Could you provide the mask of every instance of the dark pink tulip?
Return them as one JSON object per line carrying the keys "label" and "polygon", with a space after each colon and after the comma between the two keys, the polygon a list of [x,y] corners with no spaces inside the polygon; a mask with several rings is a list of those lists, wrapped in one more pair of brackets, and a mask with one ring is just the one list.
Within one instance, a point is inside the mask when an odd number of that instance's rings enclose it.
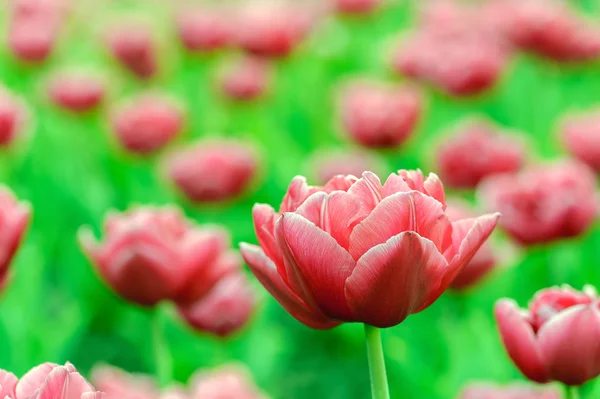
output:
{"label": "dark pink tulip", "polygon": [[228,365],[207,372],[203,371],[196,373],[192,378],[192,385],[194,394],[193,398],[204,399],[266,399],[266,397],[259,391],[251,380],[250,375],[246,369],[236,365]]}
{"label": "dark pink tulip", "polygon": [[376,154],[363,151],[349,149],[347,150],[331,150],[321,151],[315,154],[311,161],[313,172],[319,184],[325,184],[336,175],[347,175],[360,176],[367,170],[376,172],[385,170],[383,160],[376,156]]}
{"label": "dark pink tulip", "polygon": [[232,14],[231,10],[222,6],[202,6],[193,8],[187,7],[180,12],[177,17],[177,26],[180,39],[188,51],[197,52],[211,52],[225,48],[229,46],[233,39],[234,25],[232,22]]}
{"label": "dark pink tulip", "polygon": [[106,217],[104,226],[105,236],[102,245],[96,242],[91,231],[87,228],[81,228],[79,235],[79,240],[84,250],[93,262],[102,276],[117,293],[127,300],[146,306],[152,306],[163,300],[194,300],[205,294],[213,283],[229,270],[227,266],[217,262],[223,251],[223,242],[227,240],[225,231],[209,228],[201,228],[186,220],[177,208],[168,206],[160,208],[139,207],[120,214],[110,214]]}
{"label": "dark pink tulip", "polygon": [[381,4],[381,0],[333,0],[333,4],[336,10],[341,13],[346,14],[364,14],[369,13],[375,10]]}
{"label": "dark pink tulip", "polygon": [[14,17],[10,22],[8,33],[8,45],[15,57],[22,61],[32,63],[38,63],[47,59],[54,48],[59,31],[58,22],[53,17],[44,15],[35,14],[27,17]]}
{"label": "dark pink tulip", "polygon": [[513,238],[522,244],[528,245],[551,242],[558,239],[576,236],[584,232],[595,219],[598,211],[598,199],[596,193],[596,182],[594,173],[584,164],[574,161],[563,161],[553,164],[527,169],[517,174],[505,174],[493,176],[483,181],[479,189],[480,198],[492,210],[499,211],[503,216],[500,224]]}
{"label": "dark pink tulip", "polygon": [[106,394],[106,399],[160,399],[160,391],[151,377],[139,374],[132,374],[115,367],[105,365],[95,366],[92,372],[91,379],[95,387]]}
{"label": "dark pink tulip", "polygon": [[562,127],[562,138],[569,152],[576,157],[594,169],[595,171],[600,172],[600,112],[596,110],[591,112],[571,116],[566,119]]}
{"label": "dark pink tulip", "polygon": [[207,294],[196,302],[189,305],[179,306],[179,310],[186,322],[196,330],[211,333],[221,337],[227,336],[241,329],[247,322],[253,312],[255,305],[255,296],[244,273],[238,272],[229,274],[218,281]]}
{"label": "dark pink tulip", "polygon": [[198,142],[191,146],[175,153],[167,160],[167,172],[169,177],[187,198],[194,202],[210,202],[227,200],[238,196],[247,189],[257,173],[259,161],[257,153],[252,146],[247,143],[230,140],[211,141]]}
{"label": "dark pink tulip", "polygon": [[524,162],[525,150],[523,143],[515,138],[505,135],[489,122],[485,120],[476,119],[463,122],[457,129],[457,133],[451,137],[447,137],[439,149],[437,155],[437,167],[441,177],[447,185],[459,188],[474,188],[484,178],[494,174],[515,172],[519,170]]}
{"label": "dark pink tulip", "polygon": [[12,94],[9,90],[4,87],[0,86],[0,147],[9,147],[19,136],[23,134],[27,117],[27,111],[25,106],[22,101]]}
{"label": "dark pink tulip", "polygon": [[220,78],[220,87],[223,94],[229,98],[242,101],[249,101],[261,97],[265,92],[270,84],[271,70],[269,63],[265,60],[254,57],[243,57],[227,67]]}
{"label": "dark pink tulip", "polygon": [[396,87],[373,81],[362,80],[351,83],[342,91],[339,106],[343,127],[353,140],[369,148],[386,148],[397,147],[406,141],[414,130],[422,111],[421,96],[417,91],[410,87]]}
{"label": "dark pink tulip", "polygon": [[51,100],[58,106],[73,112],[84,112],[96,107],[103,99],[105,92],[105,86],[103,81],[97,76],[89,72],[82,70],[69,70],[62,71],[53,76],[48,87],[48,93]]}
{"label": "dark pink tulip", "polygon": [[109,49],[114,57],[126,68],[141,79],[149,79],[155,75],[158,69],[157,52],[157,44],[150,27],[142,24],[129,23],[111,28],[107,38]]}
{"label": "dark pink tulip", "polygon": [[124,148],[131,152],[144,155],[156,152],[168,144],[182,131],[184,124],[184,113],[180,106],[169,98],[153,94],[145,94],[134,99],[115,110],[112,117],[112,126],[118,140]]}
{"label": "dark pink tulip", "polygon": [[[451,284],[451,289],[460,290],[466,289],[478,283],[490,273],[496,265],[496,260],[490,244],[485,241],[480,248],[470,261],[457,276]],[[474,212],[464,204],[455,201],[447,205],[446,214],[451,221],[457,221],[474,216]]]}
{"label": "dark pink tulip", "polygon": [[30,218],[30,205],[25,202],[19,202],[8,188],[0,186],[0,225],[3,227],[0,230],[0,289],[4,286],[9,277],[9,266],[20,244],[23,237]]}
{"label": "dark pink tulip", "polygon": [[594,289],[588,286],[582,293],[569,287],[546,289],[538,292],[530,304],[528,310],[519,309],[514,301],[507,299],[500,300],[496,305],[495,314],[503,342],[510,357],[523,374],[528,378],[537,382],[559,381],[567,385],[580,385],[600,375],[600,304]]}
{"label": "dark pink tulip", "polygon": [[399,324],[410,314],[424,310],[443,293],[488,237],[497,223],[498,214],[451,222],[445,213],[445,193],[441,182],[434,173],[425,179],[420,171],[403,171],[390,175],[384,185],[372,172],[365,172],[360,180],[353,176],[336,176],[323,187],[309,187],[303,177],[297,177],[292,181],[278,214],[269,205],[257,204],[252,211],[259,246],[241,243],[242,255],[256,276],[270,293],[297,319],[310,327],[322,329],[334,327],[341,322],[360,322],[383,328]]}
{"label": "dark pink tulip", "polygon": [[517,383],[505,386],[500,386],[492,384],[476,383],[475,384],[471,384],[464,390],[459,399],[562,399],[562,396],[559,391],[554,388],[544,388],[534,387],[523,384]]}

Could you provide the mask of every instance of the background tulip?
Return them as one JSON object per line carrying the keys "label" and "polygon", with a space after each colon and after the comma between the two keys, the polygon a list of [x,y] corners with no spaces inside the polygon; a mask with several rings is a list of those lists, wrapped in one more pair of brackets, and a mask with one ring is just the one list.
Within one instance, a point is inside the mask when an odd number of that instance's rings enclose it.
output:
{"label": "background tulip", "polygon": [[6,88],[0,86],[0,146],[5,147],[10,146],[24,131],[27,114],[26,108],[22,101],[17,98]]}
{"label": "background tulip", "polygon": [[505,386],[501,386],[490,384],[476,383],[468,386],[463,392],[460,397],[460,399],[561,399],[562,395],[554,388],[536,388],[523,384],[518,383]]}
{"label": "background tulip", "polygon": [[108,399],[159,399],[160,391],[154,382],[151,377],[139,374],[132,374],[115,367],[104,365],[99,365],[94,367],[92,373],[91,380],[96,388],[106,393]]}
{"label": "background tulip", "polygon": [[103,99],[105,92],[104,82],[98,77],[88,72],[81,70],[66,70],[59,72],[51,78],[48,88],[48,93],[51,100],[60,107],[75,112],[84,112],[97,106]]}
{"label": "background tulip", "polygon": [[25,202],[19,202],[8,188],[4,187],[0,187],[0,224],[2,227],[0,230],[0,290],[4,286],[10,276],[9,267],[12,260],[21,242],[30,218],[30,205]]}
{"label": "background tulip", "polygon": [[107,38],[109,49],[113,56],[126,68],[136,76],[141,79],[149,79],[157,73],[158,67],[157,45],[153,36],[152,30],[147,26],[142,24],[131,22],[127,22],[111,28]]}
{"label": "background tulip", "polygon": [[263,95],[268,88],[270,81],[271,70],[269,64],[264,60],[251,57],[244,57],[226,68],[220,78],[220,88],[223,94],[229,98],[236,100],[246,101],[255,99]]}
{"label": "background tulip", "polygon": [[198,372],[192,378],[192,387],[196,398],[211,399],[219,399],[223,397],[241,399],[267,399],[264,395],[260,393],[251,380],[248,371],[240,366],[234,365],[227,365],[209,372]]}
{"label": "background tulip", "polygon": [[176,22],[178,28],[179,38],[187,50],[194,52],[212,52],[226,47],[230,45],[233,39],[234,25],[231,20],[232,14],[231,10],[221,6],[210,6],[205,5],[198,7],[185,7],[178,13]]}
{"label": "background tulip", "polygon": [[595,111],[571,116],[566,119],[562,126],[562,138],[569,152],[583,162],[590,166],[596,171],[600,171],[600,112]]}
{"label": "background tulip", "polygon": [[338,12],[346,14],[364,14],[369,13],[373,11],[379,6],[380,6],[381,0],[332,0],[333,5]]}

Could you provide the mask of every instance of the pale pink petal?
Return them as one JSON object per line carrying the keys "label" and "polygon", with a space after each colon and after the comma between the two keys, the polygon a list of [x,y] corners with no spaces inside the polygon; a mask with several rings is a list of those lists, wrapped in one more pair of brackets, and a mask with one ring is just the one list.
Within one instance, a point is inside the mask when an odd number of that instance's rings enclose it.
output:
{"label": "pale pink petal", "polygon": [[345,291],[347,302],[354,314],[354,320],[382,328],[389,327],[399,324],[411,313],[422,304],[432,283],[432,277],[439,276],[442,270],[447,266],[447,262],[431,241],[423,238],[413,232],[404,232],[373,248],[361,257],[351,276],[347,279]]}
{"label": "pale pink petal", "polygon": [[444,187],[441,181],[437,175],[431,172],[426,180],[425,179],[424,185],[425,193],[437,200],[445,206],[446,204],[446,200]]}
{"label": "pale pink petal", "polygon": [[53,369],[48,376],[44,384],[41,388],[37,397],[37,399],[81,399],[82,394],[88,392],[93,392],[93,388],[89,384],[78,372],[71,372],[65,367],[60,366]]}
{"label": "pale pink petal", "polygon": [[364,172],[361,178],[348,189],[348,193],[356,196],[363,203],[367,210],[372,210],[382,200],[382,186],[378,176],[371,172]]}
{"label": "pale pink petal", "polygon": [[393,172],[388,178],[383,186],[382,191],[382,197],[385,198],[397,193],[404,192],[408,192],[412,190],[408,185],[403,178]]}
{"label": "pale pink petal", "polygon": [[108,397],[107,395],[101,392],[86,392],[81,395],[81,399],[107,399]]}
{"label": "pale pink petal", "polygon": [[4,397],[15,398],[15,389],[18,382],[17,377],[13,374],[4,370],[0,370],[0,398],[6,398]]}
{"label": "pale pink petal", "polygon": [[25,374],[19,381],[16,387],[16,395],[17,399],[24,399],[35,393],[44,383],[49,374],[51,373],[54,368],[59,367],[59,365],[52,363],[44,363],[35,367]]}

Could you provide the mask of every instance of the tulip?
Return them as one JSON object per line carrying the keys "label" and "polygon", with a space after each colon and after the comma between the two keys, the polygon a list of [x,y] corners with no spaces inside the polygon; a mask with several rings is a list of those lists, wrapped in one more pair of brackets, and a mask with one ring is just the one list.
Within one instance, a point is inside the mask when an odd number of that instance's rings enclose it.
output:
{"label": "tulip", "polygon": [[422,110],[421,98],[418,92],[408,87],[397,87],[389,86],[376,82],[362,80],[353,82],[343,89],[339,102],[340,113],[343,126],[352,139],[363,146],[371,148],[391,148],[399,146],[406,141],[414,130]]}
{"label": "tulip", "polygon": [[112,119],[112,126],[117,139],[124,148],[131,152],[143,155],[150,154],[159,150],[168,144],[181,133],[184,123],[184,115],[178,104],[168,98],[153,94],[145,94],[133,99],[114,111]]}
{"label": "tulip", "polygon": [[381,0],[333,0],[333,4],[336,10],[341,13],[346,14],[366,14],[374,11],[381,4]]}
{"label": "tulip", "polygon": [[562,127],[562,138],[569,152],[580,160],[588,165],[596,171],[600,173],[600,112],[596,111],[583,114],[571,116],[567,118]]}
{"label": "tulip", "polygon": [[151,378],[140,374],[131,374],[115,367],[104,365],[94,366],[91,375],[91,380],[97,388],[106,393],[107,399],[159,399],[160,393],[159,389]]}
{"label": "tulip", "polygon": [[192,378],[192,385],[194,394],[194,398],[211,399],[231,398],[240,399],[267,399],[264,395],[260,393],[251,380],[251,377],[246,369],[235,365],[228,365],[208,372],[204,371],[196,373]]}
{"label": "tulip", "polygon": [[363,151],[352,150],[334,151],[328,150],[315,153],[311,160],[312,168],[319,184],[324,184],[337,175],[348,175],[361,176],[364,171],[370,170],[375,172],[385,170],[384,161],[374,154]]}
{"label": "tulip", "polygon": [[25,106],[22,101],[13,95],[7,88],[0,86],[0,147],[8,147],[20,136],[24,133],[24,129],[27,116],[27,111]]}
{"label": "tulip", "polygon": [[72,71],[63,71],[56,74],[51,80],[48,88],[49,96],[54,103],[58,106],[73,112],[84,112],[96,107],[103,99],[105,92],[104,82],[96,76],[85,71],[81,70],[74,70]]}
{"label": "tulip", "polygon": [[220,87],[223,94],[227,97],[235,100],[244,101],[253,100],[262,96],[265,92],[270,82],[271,69],[269,64],[263,60],[251,57],[245,57],[225,69],[220,80]]}
{"label": "tulip", "polygon": [[495,315],[503,342],[508,354],[520,371],[528,378],[536,382],[543,383],[550,381],[558,381],[569,386],[578,386],[598,376],[600,372],[600,312],[599,302],[595,290],[589,287],[580,292],[568,287],[559,288],[555,287],[539,291],[534,297],[527,310],[520,309],[514,301],[507,299],[500,300],[495,306]]}
{"label": "tulip", "polygon": [[10,264],[21,242],[30,218],[30,205],[25,202],[19,202],[8,188],[0,186],[0,223],[3,227],[0,231],[0,289],[5,285],[10,276],[9,269]]}
{"label": "tulip", "polygon": [[477,384],[471,384],[464,390],[459,399],[561,399],[562,397],[560,393],[554,388],[536,388],[523,384],[517,383],[505,386],[499,386],[491,384],[475,383]]}
{"label": "tulip", "polygon": [[184,195],[190,200],[197,203],[206,202],[224,201],[238,196],[248,188],[258,171],[258,156],[251,146],[242,142],[230,140],[212,141],[202,141],[174,153],[166,162],[166,168],[168,176]]}
{"label": "tulip", "polygon": [[0,369],[0,398],[7,398],[11,399],[15,398],[16,394],[15,392],[16,386],[18,382],[18,378],[13,374],[4,370]]}
{"label": "tulip", "polygon": [[113,56],[126,68],[140,79],[151,79],[156,73],[158,68],[157,51],[157,44],[151,30],[148,26],[141,24],[130,23],[113,27],[110,32],[107,38],[109,49]]}
{"label": "tulip", "polygon": [[109,214],[104,221],[105,238],[102,244],[96,242],[90,228],[82,228],[79,233],[80,244],[97,268],[100,274],[117,293],[125,299],[143,306],[153,306],[163,300],[193,301],[206,294],[217,280],[231,270],[231,264],[226,262],[216,262],[223,253],[228,239],[226,232],[219,229],[198,227],[186,220],[177,208],[168,206],[162,208],[144,207],[135,208],[121,214]]}
{"label": "tulip", "polygon": [[247,322],[255,307],[255,296],[244,274],[238,271],[237,273],[231,273],[220,279],[204,297],[192,304],[179,307],[179,311],[187,323],[197,330],[212,333],[221,337],[228,336],[243,327]]}
{"label": "tulip", "polygon": [[459,188],[474,188],[484,178],[494,174],[515,172],[520,169],[524,161],[525,152],[522,142],[501,134],[496,127],[484,120],[467,120],[458,127],[458,134],[444,142],[440,147],[437,154],[437,161],[438,169],[442,178],[448,185]]}
{"label": "tulip", "polygon": [[479,188],[479,195],[488,208],[503,213],[501,225],[515,240],[524,245],[542,244],[565,238],[576,236],[586,231],[596,217],[598,210],[595,175],[586,165],[575,161],[562,161],[554,164],[526,169],[518,174],[505,174],[493,176],[483,181]]}
{"label": "tulip", "polygon": [[179,14],[176,21],[180,40],[188,51],[195,52],[211,52],[225,48],[229,46],[233,39],[233,25],[231,21],[231,11],[222,6],[203,6],[195,8],[185,8]]}

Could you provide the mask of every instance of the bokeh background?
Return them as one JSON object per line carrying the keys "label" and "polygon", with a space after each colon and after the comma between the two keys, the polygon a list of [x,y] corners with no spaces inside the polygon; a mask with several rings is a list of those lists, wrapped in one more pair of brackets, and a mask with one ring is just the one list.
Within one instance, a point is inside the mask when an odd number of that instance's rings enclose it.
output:
{"label": "bokeh background", "polygon": [[[256,201],[278,206],[292,177],[300,173],[314,179],[311,157],[316,151],[343,150],[357,148],[344,134],[334,103],[341,83],[358,76],[396,82],[404,80],[390,67],[390,51],[399,35],[415,27],[418,2],[390,0],[369,15],[345,16],[329,13],[321,17],[311,33],[291,55],[272,62],[273,78],[267,94],[253,102],[235,102],[220,94],[216,80],[222,66],[239,55],[239,49],[224,50],[209,54],[191,54],[179,42],[174,24],[174,2],[97,1],[73,2],[51,56],[42,63],[30,64],[17,60],[5,44],[10,16],[7,0],[0,5],[2,44],[0,48],[0,81],[26,102],[31,116],[27,124],[27,137],[0,153],[0,180],[33,205],[33,219],[25,239],[12,265],[13,278],[0,299],[0,366],[19,375],[43,361],[72,362],[85,374],[99,361],[137,372],[153,373],[155,368],[150,333],[151,312],[118,299],[103,283],[76,243],[76,230],[89,224],[99,236],[103,217],[109,209],[123,210],[132,204],[179,204],[188,217],[200,223],[221,223],[231,231],[234,242],[256,242],[250,211]],[[484,380],[502,383],[522,379],[500,343],[492,311],[495,300],[510,296],[523,305],[542,287],[567,283],[577,287],[600,284],[600,232],[596,225],[582,237],[525,249],[514,246],[500,231],[492,239],[503,255],[500,267],[486,280],[464,293],[448,292],[431,308],[382,333],[392,397],[453,398],[467,382]],[[225,340],[194,332],[177,317],[168,305],[164,305],[166,342],[174,360],[174,379],[184,382],[194,371],[235,360],[247,364],[258,385],[274,398],[365,398],[370,394],[362,325],[344,325],[327,332],[310,330],[292,318],[253,280],[261,302],[247,327]],[[483,115],[503,126],[520,131],[529,141],[528,162],[561,157],[567,154],[557,135],[557,123],[566,112],[600,104],[600,63],[563,64],[522,52],[514,54],[496,85],[478,95],[458,98],[426,85],[421,86],[426,105],[415,132],[401,148],[376,152],[383,161],[383,175],[401,168],[436,171],[431,159],[448,128],[468,116]],[[126,153],[111,136],[108,116],[114,104],[147,89],[163,92],[178,100],[186,110],[185,129],[174,145],[205,137],[225,137],[253,140],[261,152],[261,173],[250,190],[235,200],[209,205],[193,205],[176,192],[161,171],[161,153],[144,158]],[[106,27],[124,13],[134,13],[150,21],[161,43],[159,73],[150,80],[138,80],[112,58],[101,38]],[[65,66],[91,66],[107,79],[107,95],[99,109],[77,115],[60,109],[49,100],[45,86],[53,71]],[[581,0],[570,4],[594,19],[600,18],[600,2]],[[589,384],[584,391],[589,398],[600,396],[600,384]],[[476,201],[471,191],[451,191],[450,196]]]}

